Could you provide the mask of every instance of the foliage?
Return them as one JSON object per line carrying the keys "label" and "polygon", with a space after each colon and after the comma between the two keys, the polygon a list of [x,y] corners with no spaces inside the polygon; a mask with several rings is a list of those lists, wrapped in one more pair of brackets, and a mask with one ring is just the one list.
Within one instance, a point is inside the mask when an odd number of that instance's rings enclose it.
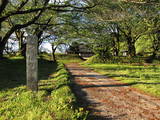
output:
{"label": "foliage", "polygon": [[95,55],[89,58],[84,62],[82,62],[87,64],[88,63],[103,63],[107,61],[103,61],[99,56],[100,55]]}
{"label": "foliage", "polygon": [[[23,42],[24,45],[26,42],[25,36],[31,35],[35,35],[40,39],[38,44],[42,44],[41,43],[46,36],[46,31],[54,29],[55,26],[60,25],[59,29],[66,25],[65,24],[70,27],[70,23],[67,21],[66,23],[64,20],[65,16],[67,18],[66,16],[71,16],[73,12],[74,13],[77,12],[81,12],[93,6],[94,5],[94,1],[85,1],[83,2],[71,0],[60,1],[44,0],[38,0],[40,1],[34,0],[17,0],[15,1],[11,0],[6,0],[2,2],[0,6],[0,29],[3,33],[0,33],[0,58],[2,58],[5,49],[9,39],[12,39],[12,34],[14,37],[14,34],[18,31],[22,32],[22,31],[26,33],[19,38],[16,36],[19,42]],[[63,33],[60,31],[56,29],[56,31],[54,34],[56,37],[57,33],[56,35],[57,32],[60,38],[61,36],[59,35],[65,35],[66,31],[65,30],[67,28],[63,29]],[[50,33],[53,34],[53,33],[54,32]],[[41,36],[44,35],[44,37]]]}
{"label": "foliage", "polygon": [[[152,1],[146,3],[146,1],[141,2],[139,1],[114,1],[108,0],[106,1],[99,1],[99,3],[96,7],[91,10],[91,14],[87,15],[84,16],[86,16],[88,21],[89,21],[85,30],[88,29],[89,33],[84,33],[85,35],[87,34],[90,41],[91,46],[93,46],[93,49],[95,53],[103,57],[100,59],[109,59],[108,55],[114,55],[118,56],[118,54],[116,54],[122,51],[127,51],[127,56],[131,56],[132,57],[137,56],[137,53],[141,53],[140,54],[145,56],[145,51],[157,54],[159,50],[159,39],[157,36],[159,33],[157,27],[158,29],[159,23],[159,16],[158,9],[159,3],[153,2],[152,4]],[[107,55],[107,57],[104,56]],[[107,48],[108,50],[105,49]]]}
{"label": "foliage", "polygon": [[[150,40],[148,36],[143,36],[139,39],[138,39],[135,45],[136,46],[136,50],[137,54],[145,54],[145,52],[152,52],[152,48],[151,50],[152,46],[152,42],[151,38]],[[143,43],[143,47],[142,45]]]}
{"label": "foliage", "polygon": [[[70,44],[74,41],[82,41],[85,43],[89,44],[93,51],[100,56],[102,60],[110,58],[114,55],[118,56],[121,51],[127,50],[129,55],[133,57],[138,53],[142,55],[146,55],[144,51],[149,51],[156,56],[160,48],[159,43],[159,17],[160,19],[159,10],[159,5],[158,1],[138,1],[127,1],[121,0],[117,1],[107,0],[108,1],[102,0],[88,0],[83,2],[71,0],[50,2],[49,1],[45,4],[43,0],[38,1],[36,0],[29,1],[27,0],[16,0],[16,2],[9,1],[7,5],[2,12],[2,18],[11,12],[12,14],[3,21],[1,27],[2,32],[0,33],[3,40],[3,44],[0,48],[0,54],[2,54],[9,38],[12,38],[11,34],[18,31],[25,32],[23,38],[29,34],[36,34],[38,38],[40,38],[39,44],[41,44],[44,39],[50,41],[52,45],[53,51],[53,56],[56,49],[60,44]],[[96,3],[96,5],[90,9],[88,8]],[[24,11],[28,12],[34,10],[34,12],[24,13]],[[53,36],[55,36],[56,40],[53,40]],[[77,49],[72,49],[76,52],[77,52]],[[46,6],[44,10],[41,9]],[[45,37],[50,36],[48,39]],[[12,13],[12,11],[16,13],[14,14]],[[32,20],[36,17],[36,20]],[[29,22],[31,24],[26,24]],[[22,4],[22,7],[19,6]],[[37,8],[41,10],[37,10]]]}
{"label": "foliage", "polygon": [[93,43],[96,45],[93,46],[93,50],[96,55],[97,53],[97,56],[101,59],[103,60],[101,61],[104,61],[111,58],[112,54],[111,53],[110,46],[109,42],[110,44],[109,40],[103,39],[101,40],[103,41]]}

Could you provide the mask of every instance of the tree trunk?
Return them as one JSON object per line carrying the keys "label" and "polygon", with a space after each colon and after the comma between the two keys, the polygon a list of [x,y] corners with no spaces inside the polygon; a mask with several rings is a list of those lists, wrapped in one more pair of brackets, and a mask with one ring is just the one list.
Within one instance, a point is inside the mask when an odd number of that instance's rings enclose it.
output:
{"label": "tree trunk", "polygon": [[24,39],[24,33],[26,33],[20,30],[16,30],[18,31],[15,31],[17,39],[18,39],[19,43],[19,51],[20,55],[26,57],[26,44],[23,39]]}
{"label": "tree trunk", "polygon": [[3,57],[3,50],[1,49],[1,45],[0,48],[0,59],[4,58]]}
{"label": "tree trunk", "polygon": [[27,43],[26,58],[26,67],[27,71],[26,69],[27,77],[27,86],[28,90],[34,91],[38,91],[38,67],[37,52],[37,47],[38,41],[36,37],[34,36],[29,36],[27,39]]}
{"label": "tree trunk", "polygon": [[56,62],[55,52],[53,52],[52,55],[53,62]]}
{"label": "tree trunk", "polygon": [[119,42],[117,38],[115,37],[113,41],[113,48],[114,56],[119,56]]}
{"label": "tree trunk", "polygon": [[0,59],[3,59],[3,53],[5,48],[5,44],[2,40],[2,42],[0,42]]}
{"label": "tree trunk", "polygon": [[117,56],[119,56],[120,46],[120,37],[119,32],[116,36],[117,42],[117,52],[116,50],[117,54],[116,52]]}
{"label": "tree trunk", "polygon": [[52,58],[53,62],[56,62],[55,52],[56,50],[54,47],[54,45],[52,45]]}
{"label": "tree trunk", "polygon": [[130,37],[127,38],[128,49],[128,53],[130,57],[132,57],[136,56],[136,54],[135,41]]}
{"label": "tree trunk", "polygon": [[20,54],[24,57],[26,57],[26,43],[23,43],[21,47],[21,49]]}

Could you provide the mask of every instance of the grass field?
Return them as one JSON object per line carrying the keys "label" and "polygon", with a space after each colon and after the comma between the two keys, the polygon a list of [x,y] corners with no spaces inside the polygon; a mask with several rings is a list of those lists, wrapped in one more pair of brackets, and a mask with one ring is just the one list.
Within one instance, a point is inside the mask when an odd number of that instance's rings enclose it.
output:
{"label": "grass field", "polygon": [[92,68],[93,68],[97,71],[103,74],[112,78],[114,78],[121,81],[125,83],[127,83],[132,86],[140,89],[146,92],[156,96],[160,97],[160,66],[156,65],[140,66],[133,65],[127,64],[85,64],[85,66]]}
{"label": "grass field", "polygon": [[[19,57],[14,57],[10,59],[2,60],[0,63],[0,77],[1,75],[0,80],[1,78],[0,86],[0,90],[3,90],[17,87],[23,85],[27,84],[26,83],[25,74],[26,76],[25,65],[25,60],[23,58]],[[53,63],[49,61],[41,59],[40,61],[39,59],[39,72],[38,76],[39,80],[48,79],[49,75],[54,73],[56,71],[57,65],[56,63]]]}
{"label": "grass field", "polygon": [[[57,53],[55,54],[56,58],[57,61],[65,64],[68,63],[79,63],[83,61],[84,60],[80,59],[80,58],[78,55],[74,54],[63,54]],[[48,60],[52,60],[52,56],[49,54],[43,54],[42,53],[41,58],[44,58]]]}
{"label": "grass field", "polygon": [[1,79],[0,86],[0,120],[56,120],[85,120],[87,113],[83,111],[83,108],[78,108],[77,104],[76,103],[76,99],[69,86],[70,86],[71,82],[69,79],[69,75],[63,64],[59,63],[54,63],[50,61],[42,59],[39,59],[39,81],[40,79],[39,86],[39,92],[37,93],[32,93],[26,90],[25,67],[25,60],[20,57],[15,57],[13,58],[12,58],[0,61],[0,81]]}
{"label": "grass field", "polygon": [[56,54],[56,57],[58,61],[64,63],[64,64],[69,63],[78,63],[82,62],[82,58],[81,60],[80,57],[78,55],[72,54]]}

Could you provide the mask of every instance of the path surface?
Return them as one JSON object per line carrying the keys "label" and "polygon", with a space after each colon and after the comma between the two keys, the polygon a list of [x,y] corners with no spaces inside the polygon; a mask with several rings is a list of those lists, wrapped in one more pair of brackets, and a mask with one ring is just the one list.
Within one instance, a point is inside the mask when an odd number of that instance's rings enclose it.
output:
{"label": "path surface", "polygon": [[120,82],[104,76],[90,69],[81,66],[75,63],[71,63],[73,64],[68,64],[66,65],[71,74],[72,74],[74,83],[73,89],[78,98],[79,102],[81,106],[86,108],[91,111],[92,111],[89,119],[87,120],[160,120],[160,99],[149,96],[130,87],[129,85],[120,83]]}

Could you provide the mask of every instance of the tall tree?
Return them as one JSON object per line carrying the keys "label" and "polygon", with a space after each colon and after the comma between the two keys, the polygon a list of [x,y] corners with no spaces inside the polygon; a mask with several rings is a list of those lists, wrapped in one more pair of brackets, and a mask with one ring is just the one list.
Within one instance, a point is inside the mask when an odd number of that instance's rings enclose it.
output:
{"label": "tall tree", "polygon": [[[16,1],[9,1],[5,8],[4,9],[0,17],[0,23],[3,27],[4,28],[0,29],[4,31],[4,35],[1,35],[0,40],[1,45],[0,48],[0,58],[2,58],[4,49],[8,39],[12,33],[13,33],[19,29],[25,28],[29,26],[34,24],[42,15],[42,13],[48,10],[65,13],[63,12],[70,12],[77,11],[82,12],[87,9],[94,7],[94,3],[90,1],[86,1],[85,3],[77,2],[72,2],[75,0],[59,1],[50,2],[50,0],[38,0],[40,1],[35,0],[31,1],[27,0],[20,1],[22,0],[18,0]],[[15,19],[11,21],[21,21],[17,23],[19,24],[14,24],[14,26],[10,27],[6,26],[8,19],[8,18],[13,19]],[[29,19],[30,17],[27,18],[27,16],[32,16],[33,19]],[[7,32],[4,30],[8,29],[8,31]],[[80,4],[75,4],[75,3],[79,3]],[[91,2],[92,4],[92,5],[90,4]],[[2,2],[4,2],[3,0]],[[37,15],[38,14],[40,15]],[[25,18],[27,19],[24,19]]]}

